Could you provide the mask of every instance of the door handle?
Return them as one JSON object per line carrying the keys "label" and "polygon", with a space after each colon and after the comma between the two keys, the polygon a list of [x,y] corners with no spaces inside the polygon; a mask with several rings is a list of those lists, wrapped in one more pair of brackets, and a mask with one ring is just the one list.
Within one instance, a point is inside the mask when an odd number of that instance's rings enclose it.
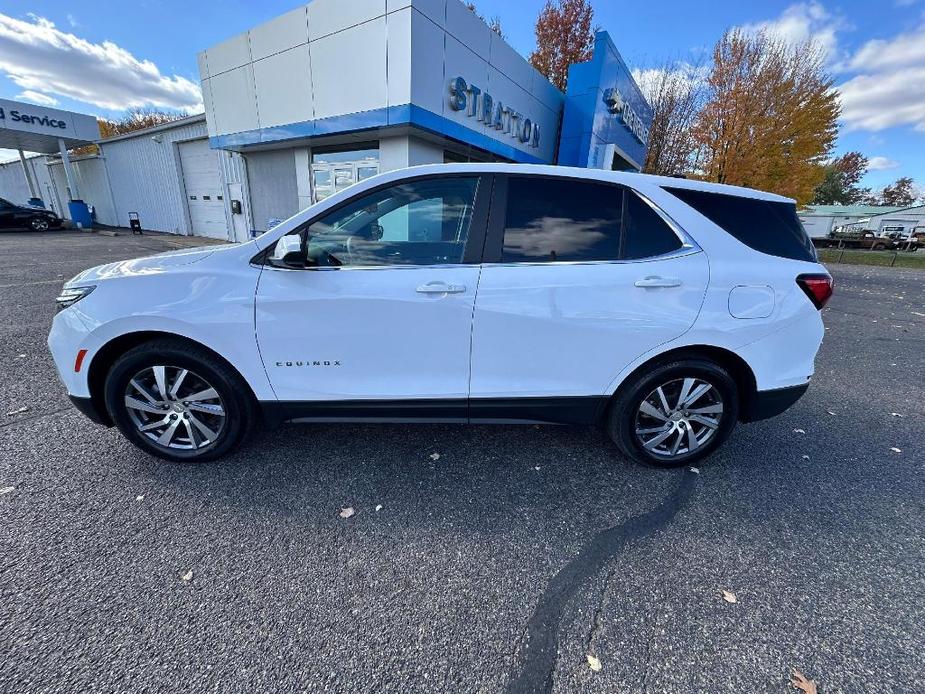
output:
{"label": "door handle", "polygon": [[460,285],[447,284],[443,282],[436,281],[423,284],[417,287],[416,292],[424,294],[451,294],[462,293],[466,291],[466,286]]}
{"label": "door handle", "polygon": [[646,288],[668,288],[681,286],[682,283],[680,279],[674,278],[655,276],[648,276],[635,282],[635,287]]}

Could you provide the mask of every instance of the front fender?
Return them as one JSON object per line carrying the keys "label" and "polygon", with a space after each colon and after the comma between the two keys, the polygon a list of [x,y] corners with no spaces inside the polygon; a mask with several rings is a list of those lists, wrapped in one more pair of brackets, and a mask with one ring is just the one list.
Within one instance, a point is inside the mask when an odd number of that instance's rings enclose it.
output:
{"label": "front fender", "polygon": [[162,333],[166,336],[178,336],[200,344],[222,356],[238,371],[252,389],[258,400],[276,400],[275,395],[270,385],[257,346],[252,317],[250,324],[242,324],[236,329],[230,325],[218,330],[215,326],[203,326],[161,316],[135,316],[112,321],[100,326],[88,335],[81,348],[88,348],[87,365],[82,370],[82,388],[80,392],[70,391],[73,395],[89,395],[89,389],[86,381],[93,359],[104,346],[113,340],[133,333],[150,332]]}
{"label": "front fender", "polygon": [[[93,293],[56,316],[50,340],[58,367],[71,395],[89,396],[87,376],[94,358],[104,346],[113,340],[133,333],[152,332],[181,336],[211,349],[229,362],[249,384],[258,400],[276,400],[259,355],[254,326],[254,300],[260,269],[246,265],[219,266],[204,268],[205,262],[161,272],[101,281]],[[73,373],[74,358],[80,348],[88,350],[81,373]]]}

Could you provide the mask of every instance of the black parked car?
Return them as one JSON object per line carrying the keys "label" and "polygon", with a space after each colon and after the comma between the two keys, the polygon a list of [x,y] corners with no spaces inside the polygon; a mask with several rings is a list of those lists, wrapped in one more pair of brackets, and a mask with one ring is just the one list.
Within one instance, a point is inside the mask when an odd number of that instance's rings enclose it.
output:
{"label": "black parked car", "polygon": [[40,208],[23,205],[17,205],[0,197],[0,230],[17,229],[29,229],[35,231],[44,231],[50,228],[59,228],[63,222],[54,212]]}

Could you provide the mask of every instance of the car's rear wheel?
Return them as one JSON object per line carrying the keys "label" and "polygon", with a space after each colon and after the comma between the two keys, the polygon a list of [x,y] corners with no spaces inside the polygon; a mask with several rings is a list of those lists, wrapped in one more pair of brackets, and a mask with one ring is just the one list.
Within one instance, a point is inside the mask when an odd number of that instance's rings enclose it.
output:
{"label": "car's rear wheel", "polygon": [[30,221],[30,228],[34,231],[39,232],[48,230],[50,226],[48,220],[42,217],[33,217]]}
{"label": "car's rear wheel", "polygon": [[659,467],[675,467],[694,463],[709,455],[728,437],[738,417],[738,391],[734,380],[724,368],[711,361],[700,359],[686,359],[660,365],[648,372],[636,375],[620,389],[609,410],[607,426],[608,432],[623,453],[638,462]]}
{"label": "car's rear wheel", "polygon": [[141,345],[127,352],[115,362],[105,380],[106,405],[116,425],[133,444],[152,454],[174,461],[191,462],[213,460],[226,454],[239,445],[255,421],[254,408],[248,387],[229,366],[202,348],[173,340],[159,340]]}

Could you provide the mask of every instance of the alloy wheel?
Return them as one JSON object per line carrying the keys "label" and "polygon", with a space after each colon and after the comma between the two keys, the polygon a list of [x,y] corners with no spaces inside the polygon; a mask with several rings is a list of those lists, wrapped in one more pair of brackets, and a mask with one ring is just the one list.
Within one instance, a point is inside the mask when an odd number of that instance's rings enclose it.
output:
{"label": "alloy wheel", "polygon": [[721,424],[724,410],[722,398],[717,388],[703,379],[688,377],[667,382],[654,389],[639,404],[635,420],[635,435],[640,445],[648,452],[658,457],[673,458],[693,453],[706,444],[714,437]]}
{"label": "alloy wheel", "polygon": [[145,368],[134,375],[127,383],[124,395],[124,405],[137,431],[159,446],[171,449],[197,450],[208,446],[218,440],[224,427],[226,414],[222,400],[215,388],[199,375],[185,368],[159,365]]}
{"label": "alloy wheel", "polygon": [[49,222],[45,219],[39,218],[34,218],[30,224],[31,228],[35,231],[44,231],[48,230],[49,226]]}

